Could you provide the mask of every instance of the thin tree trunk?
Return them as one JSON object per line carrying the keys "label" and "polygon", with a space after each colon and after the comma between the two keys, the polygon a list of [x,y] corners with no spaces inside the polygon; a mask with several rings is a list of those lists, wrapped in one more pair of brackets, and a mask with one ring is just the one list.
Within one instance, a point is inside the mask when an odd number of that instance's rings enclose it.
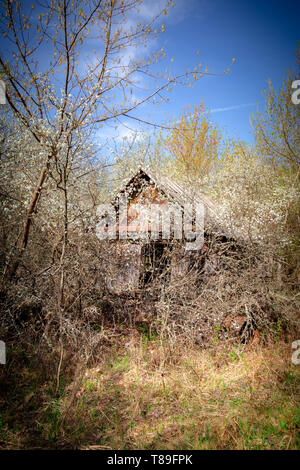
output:
{"label": "thin tree trunk", "polygon": [[64,349],[63,342],[63,319],[65,312],[65,258],[68,241],[68,202],[67,183],[66,168],[64,168],[63,182],[64,186],[63,185],[64,198],[64,224],[63,243],[61,256],[60,260],[61,270],[60,286],[59,303],[59,316],[60,334],[59,338],[60,348],[60,358],[57,371],[57,381],[56,390],[58,393],[60,381],[60,375],[63,358],[63,353]]}
{"label": "thin tree trunk", "polygon": [[39,199],[49,168],[50,162],[52,156],[48,156],[46,163],[41,170],[38,182],[31,199],[27,212],[22,234],[19,245],[18,252],[18,258],[14,262],[11,267],[8,271],[9,275],[8,274],[9,279],[13,278],[17,270],[21,260],[23,253],[27,247],[32,219],[34,213],[36,209],[37,203]]}

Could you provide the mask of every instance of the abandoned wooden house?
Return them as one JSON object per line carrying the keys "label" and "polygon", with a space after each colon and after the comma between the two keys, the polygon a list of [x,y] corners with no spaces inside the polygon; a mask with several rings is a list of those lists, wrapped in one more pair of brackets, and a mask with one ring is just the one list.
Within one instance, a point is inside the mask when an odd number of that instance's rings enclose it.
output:
{"label": "abandoned wooden house", "polygon": [[[225,233],[217,222],[216,206],[207,196],[195,194],[191,188],[183,187],[169,178],[155,173],[147,169],[140,168],[135,175],[129,178],[120,189],[110,205],[110,209],[105,206],[106,211],[101,213],[96,232],[100,230],[103,238],[109,240],[110,253],[106,267],[106,283],[110,291],[117,292],[132,291],[154,280],[166,281],[186,274],[190,266],[208,249],[205,240],[208,225],[221,235]],[[214,260],[205,260],[204,270],[209,271],[212,267]],[[200,218],[197,225],[197,211]]]}

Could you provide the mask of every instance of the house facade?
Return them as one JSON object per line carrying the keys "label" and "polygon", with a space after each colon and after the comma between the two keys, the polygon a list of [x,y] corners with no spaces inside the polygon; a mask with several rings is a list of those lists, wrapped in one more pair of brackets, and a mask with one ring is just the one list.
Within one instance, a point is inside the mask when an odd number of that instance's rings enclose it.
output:
{"label": "house facade", "polygon": [[151,282],[165,282],[187,274],[191,263],[195,263],[195,259],[202,259],[207,247],[205,243],[205,233],[208,225],[215,226],[215,220],[216,208],[213,202],[205,196],[200,196],[192,192],[191,188],[185,188],[168,178],[143,168],[139,168],[137,172],[124,183],[111,203],[109,207],[105,206],[100,214],[97,229],[97,235],[109,244],[110,255],[106,268],[106,281],[108,289],[113,292],[133,291],[142,287]]}

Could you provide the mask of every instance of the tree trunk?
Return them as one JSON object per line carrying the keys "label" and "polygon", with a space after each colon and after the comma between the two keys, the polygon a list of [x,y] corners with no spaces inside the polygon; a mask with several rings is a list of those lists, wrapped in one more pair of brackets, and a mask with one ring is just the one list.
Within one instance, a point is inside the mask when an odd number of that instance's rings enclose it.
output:
{"label": "tree trunk", "polygon": [[8,271],[8,278],[11,279],[13,278],[17,270],[21,260],[21,258],[27,246],[29,237],[30,229],[33,215],[36,209],[37,203],[43,187],[46,178],[50,163],[51,157],[52,156],[48,156],[46,163],[41,170],[38,182],[33,194],[28,208],[21,238],[19,245],[18,252],[18,256]]}

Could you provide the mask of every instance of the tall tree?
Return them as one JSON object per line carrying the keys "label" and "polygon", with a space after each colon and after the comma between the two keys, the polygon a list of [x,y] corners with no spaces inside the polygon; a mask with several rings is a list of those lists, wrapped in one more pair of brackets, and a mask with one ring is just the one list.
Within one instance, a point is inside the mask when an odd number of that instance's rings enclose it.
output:
{"label": "tall tree", "polygon": [[183,114],[180,118],[173,126],[172,130],[162,140],[162,144],[171,158],[179,174],[186,175],[190,178],[199,179],[203,178],[207,173],[213,169],[217,158],[217,153],[220,140],[220,134],[216,125],[213,124],[205,112],[203,104],[194,107],[192,111],[190,107],[186,108]]}
{"label": "tall tree", "polygon": [[[300,243],[299,229],[300,221],[300,104],[291,98],[295,91],[293,84],[297,77],[295,72],[288,72],[278,93],[269,81],[265,90],[265,108],[263,113],[257,113],[251,117],[254,131],[257,149],[275,169],[278,187],[284,189],[282,199],[288,201],[285,206],[284,223],[284,229],[289,243],[284,252],[286,269],[296,279],[296,283],[299,287],[300,277],[299,277]],[[300,47],[296,54],[299,66]]]}
{"label": "tall tree", "polygon": [[[163,93],[171,89],[179,80],[184,83],[198,78],[205,73],[200,66],[179,76],[163,76],[153,73],[151,66],[165,56],[163,48],[146,57],[141,57],[140,50],[165,29],[159,20],[166,14],[171,2],[167,0],[159,13],[150,19],[144,19],[139,9],[142,5],[141,0],[47,0],[37,6],[15,0],[6,0],[1,15],[1,27],[4,43],[0,57],[0,66],[7,83],[7,102],[14,114],[30,131],[43,150],[45,155],[37,182],[30,201],[19,246],[20,257],[28,244],[31,222],[52,161],[57,159],[68,146],[74,132],[87,127],[100,130],[107,122],[116,122],[123,118],[145,122],[134,112],[145,102],[156,102],[164,99]],[[138,78],[142,76],[146,86],[141,91]]]}
{"label": "tall tree", "polygon": [[293,103],[292,98],[293,91],[292,84],[296,78],[295,74],[289,72],[285,78],[279,91],[275,90],[270,79],[268,82],[264,92],[265,100],[265,107],[263,112],[258,112],[252,116],[252,124],[254,131],[257,148],[274,166],[288,169],[300,176],[300,106]]}

